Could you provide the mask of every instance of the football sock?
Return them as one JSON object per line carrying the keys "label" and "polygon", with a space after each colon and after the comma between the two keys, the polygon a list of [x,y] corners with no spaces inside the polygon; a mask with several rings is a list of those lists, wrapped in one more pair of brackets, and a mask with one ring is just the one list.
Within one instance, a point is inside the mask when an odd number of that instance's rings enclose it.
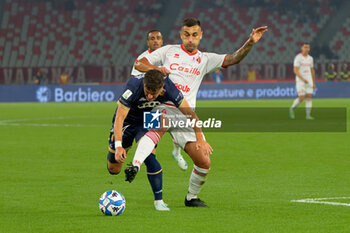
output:
{"label": "football sock", "polygon": [[300,103],[299,98],[296,98],[293,103],[291,107],[293,109],[297,107],[301,102]]}
{"label": "football sock", "polygon": [[138,144],[133,160],[132,164],[140,169],[141,164],[144,162],[148,155],[149,156],[151,154],[155,146],[158,142],[160,139],[160,137],[157,132],[150,131],[144,135],[139,141]]}
{"label": "football sock", "polygon": [[311,113],[312,104],[312,100],[310,99],[306,99],[306,106],[305,104],[306,112],[306,116],[309,117]]}
{"label": "football sock", "polygon": [[209,172],[209,169],[207,169],[199,168],[198,166],[194,165],[194,168],[190,177],[190,182],[187,196],[186,197],[187,200],[190,200],[196,198],[200,191],[206,180],[206,177]]}
{"label": "football sock", "polygon": [[177,155],[181,154],[181,147],[178,145],[174,143],[176,142],[173,142],[173,148],[174,146],[173,152],[176,156]]}
{"label": "football sock", "polygon": [[152,190],[154,194],[154,199],[157,200],[162,200],[162,170],[161,166],[157,160],[155,155],[152,153],[151,153],[144,162],[147,168],[147,176],[150,184],[152,188]]}

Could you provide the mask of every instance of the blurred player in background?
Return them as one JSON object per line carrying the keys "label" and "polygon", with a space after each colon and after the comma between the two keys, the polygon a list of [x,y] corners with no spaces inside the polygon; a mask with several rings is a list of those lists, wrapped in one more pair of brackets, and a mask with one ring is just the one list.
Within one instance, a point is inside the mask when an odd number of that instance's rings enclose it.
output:
{"label": "blurred player in background", "polygon": [[[151,53],[162,46],[163,44],[163,40],[161,32],[157,30],[152,30],[147,33],[147,38],[146,43],[148,47],[149,48],[137,57],[136,62],[146,56],[146,55]],[[139,74],[144,74],[144,72],[141,72],[135,69],[135,66],[133,66],[131,73],[132,76],[141,75]],[[161,66],[160,62],[159,64],[154,64],[157,66]]]}
{"label": "blurred player in background", "polygon": [[[199,19],[194,18],[188,18],[183,21],[180,33],[182,41],[182,45],[168,45],[161,48],[148,55],[135,63],[135,68],[141,72],[145,72],[151,69],[157,69],[165,74],[169,74],[169,77],[182,92],[189,103],[191,108],[195,109],[197,93],[202,80],[205,74],[215,71],[223,67],[227,67],[239,63],[249,52],[253,46],[262,36],[267,31],[267,27],[261,27],[253,30],[245,44],[238,50],[232,54],[216,54],[214,53],[200,52],[197,48],[203,35]],[[192,207],[207,207],[207,205],[197,197],[205,181],[210,169],[210,162],[209,153],[203,148],[198,148],[196,141],[195,133],[189,128],[183,128],[183,131],[175,130],[170,132],[175,142],[182,147],[194,162],[194,168],[191,174],[188,193],[185,199],[185,205]],[[140,141],[135,154],[134,161],[143,157],[147,157],[156,143],[151,139],[144,136]],[[164,104],[157,107],[163,113],[171,115],[180,115],[183,114],[170,104]],[[162,63],[163,67],[158,67],[153,64]],[[133,162],[133,167],[138,165]]]}
{"label": "blurred player in background", "polygon": [[[150,54],[154,51],[159,48],[163,45],[163,38],[161,32],[158,30],[152,30],[147,33],[147,42],[146,42],[149,49],[145,51],[140,55],[138,57],[135,62],[135,63],[146,56],[146,55]],[[181,154],[181,147],[174,143],[173,141],[174,150],[173,148],[172,156],[176,161],[178,165],[183,171],[187,170],[187,166],[188,167],[186,162]],[[144,73],[137,70],[134,65],[132,69],[131,75],[136,76]],[[159,67],[163,65],[160,62],[156,62],[154,65]]]}
{"label": "blurred player in background", "polygon": [[310,43],[303,43],[301,47],[301,52],[295,57],[294,62],[294,72],[296,76],[296,86],[298,97],[294,101],[292,105],[289,110],[289,114],[291,119],[295,119],[294,109],[303,101],[306,95],[306,106],[305,104],[306,112],[306,120],[312,120],[315,118],[311,116],[312,100],[312,94],[315,89],[315,78],[314,63],[313,58],[309,55],[310,49]]}

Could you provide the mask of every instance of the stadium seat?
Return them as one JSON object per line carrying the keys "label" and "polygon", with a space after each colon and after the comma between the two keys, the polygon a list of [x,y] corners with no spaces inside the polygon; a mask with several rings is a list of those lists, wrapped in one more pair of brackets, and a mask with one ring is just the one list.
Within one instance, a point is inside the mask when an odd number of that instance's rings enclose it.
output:
{"label": "stadium seat", "polygon": [[[156,10],[146,12],[140,9],[144,6],[137,1],[91,0],[72,0],[76,8],[67,10],[64,1],[50,1],[34,0],[30,1],[14,0],[5,0],[0,30],[0,48],[1,66],[6,67],[70,66],[74,65],[89,64],[102,66],[113,63],[119,66],[130,66],[138,55],[145,49],[144,39],[147,31],[154,28],[160,17],[160,12]],[[288,4],[289,8],[282,7],[281,0],[271,0],[249,6],[249,2],[185,0],[178,15],[173,21],[166,44],[180,43],[180,39],[178,34],[182,20],[186,17],[197,17],[201,20],[204,33],[204,37],[199,48],[203,51],[214,51],[218,53],[225,53],[232,52],[239,48],[249,36],[253,27],[268,25],[270,30],[259,42],[255,49],[251,53],[255,56],[247,56],[244,61],[248,64],[257,63],[290,63],[297,52],[302,41],[313,41],[329,19],[335,14],[336,4],[332,4],[327,0],[311,0],[305,2],[304,9],[298,4]],[[350,15],[330,42],[330,47],[341,60],[350,60],[348,51],[350,42]],[[149,6],[160,3],[156,0],[145,0],[143,4]],[[309,14],[300,14],[296,17],[294,13],[302,10]],[[205,4],[210,4],[210,9],[205,8]]]}

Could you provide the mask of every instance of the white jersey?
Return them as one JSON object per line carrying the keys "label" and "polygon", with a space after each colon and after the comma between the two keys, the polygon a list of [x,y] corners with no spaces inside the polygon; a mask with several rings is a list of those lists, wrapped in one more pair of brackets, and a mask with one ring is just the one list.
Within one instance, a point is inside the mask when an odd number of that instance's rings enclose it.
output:
{"label": "white jersey", "polygon": [[169,77],[180,91],[181,90],[184,96],[188,102],[191,108],[195,108],[197,93],[202,80],[205,74],[209,73],[218,69],[222,66],[226,54],[222,55],[211,53],[197,51],[193,53],[187,52],[182,45],[168,45],[158,49],[150,54],[148,54],[144,57],[152,64],[159,63],[159,62],[171,72]]}
{"label": "white jersey", "polygon": [[[312,84],[313,82],[311,71],[311,67],[312,69],[314,66],[313,58],[310,55],[304,56],[300,53],[295,57],[294,62],[294,67],[299,67],[299,72],[303,78],[307,80],[310,83],[308,84]],[[296,76],[296,82],[302,82],[299,77]]]}
{"label": "white jersey", "polygon": [[[142,54],[137,57],[136,61],[137,61],[145,57],[146,55],[151,54],[151,52],[148,48],[148,50],[144,51]],[[132,76],[136,76],[142,74],[144,73],[142,72],[141,72],[135,69],[135,66],[133,66],[131,73]],[[152,62],[152,65],[159,66],[161,66],[161,63],[155,63],[153,64]]]}

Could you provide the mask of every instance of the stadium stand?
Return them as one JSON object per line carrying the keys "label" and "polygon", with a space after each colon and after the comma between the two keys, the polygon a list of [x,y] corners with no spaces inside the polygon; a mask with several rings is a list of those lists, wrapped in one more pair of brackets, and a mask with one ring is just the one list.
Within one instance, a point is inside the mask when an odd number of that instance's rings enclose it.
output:
{"label": "stadium stand", "polygon": [[[130,67],[136,57],[146,49],[145,40],[145,35],[148,30],[156,28],[160,21],[170,20],[161,12],[167,2],[154,0],[135,1],[121,0],[75,0],[71,1],[45,0],[5,0],[2,4],[0,36],[0,67],[72,67],[88,65]],[[179,31],[182,20],[186,17],[197,17],[201,20],[204,36],[200,46],[201,51],[214,51],[218,53],[232,52],[239,48],[248,37],[253,27],[268,25],[270,29],[243,62],[250,64],[256,63],[263,64],[290,63],[303,41],[313,42],[329,20],[341,6],[340,0],[306,0],[295,3],[287,0],[266,0],[262,1],[248,0],[239,2],[235,1],[184,0],[179,13],[172,21],[169,32],[165,37],[166,44],[180,43]],[[349,61],[350,27],[350,15],[327,45],[340,60]],[[327,62],[327,58],[323,58],[322,62]]]}
{"label": "stadium stand", "polygon": [[[75,0],[71,3],[63,1],[36,1],[6,0],[4,14],[1,26],[0,37],[0,51],[1,63],[2,67],[59,66],[75,66],[85,64],[108,65],[112,63],[122,65],[129,64],[144,48],[144,44],[138,42],[145,37],[143,33],[153,27],[159,16],[155,8],[152,12],[148,11],[147,17],[139,8],[141,7],[136,0],[126,4],[127,0],[115,1],[91,1]],[[156,0],[146,0],[146,5],[154,5]]]}
{"label": "stadium stand", "polygon": [[331,49],[337,53],[339,61],[349,61],[350,59],[350,55],[348,51],[350,50],[350,14],[344,21],[344,22],[342,26],[339,31],[335,34],[330,44],[331,45]]}

